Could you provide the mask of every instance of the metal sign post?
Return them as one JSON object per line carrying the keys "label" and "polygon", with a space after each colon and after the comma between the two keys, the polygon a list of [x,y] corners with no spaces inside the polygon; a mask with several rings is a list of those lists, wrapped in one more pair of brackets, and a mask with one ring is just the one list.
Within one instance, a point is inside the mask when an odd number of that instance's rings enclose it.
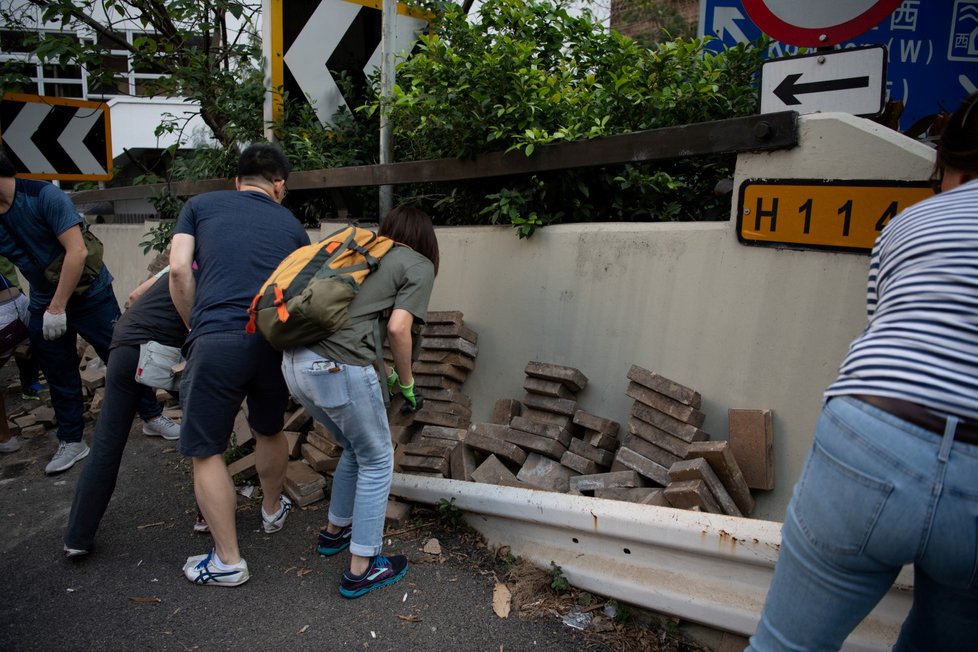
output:
{"label": "metal sign post", "polygon": [[[396,33],[396,0],[383,0],[382,14],[381,69],[380,141],[379,163],[384,164],[393,162],[392,128],[389,122],[395,77],[395,61],[394,52]],[[389,185],[384,185],[379,188],[379,213],[378,220],[382,221],[386,215],[393,207],[393,188]]]}

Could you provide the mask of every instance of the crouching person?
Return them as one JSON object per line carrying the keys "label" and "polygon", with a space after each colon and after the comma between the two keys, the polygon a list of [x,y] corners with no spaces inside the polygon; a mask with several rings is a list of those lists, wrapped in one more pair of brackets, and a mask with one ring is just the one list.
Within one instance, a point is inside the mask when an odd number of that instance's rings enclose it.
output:
{"label": "crouching person", "polygon": [[[90,455],[77,483],[64,540],[64,555],[70,559],[85,556],[93,549],[97,530],[113,494],[129,433],[146,387],[135,380],[140,358],[140,345],[150,341],[173,347],[181,347],[188,332],[170,297],[167,269],[140,286],[145,292],[122,316],[115,325],[110,347],[111,353],[106,370],[106,387],[101,411],[95,428]],[[179,439],[179,429],[173,433],[161,435],[166,439]]]}
{"label": "crouching person", "polygon": [[[367,277],[349,307],[350,325],[318,343],[284,352],[282,370],[293,397],[302,404],[313,417],[328,427],[344,450],[334,474],[327,524],[318,537],[318,551],[328,557],[349,548],[351,555],[349,569],[343,574],[339,589],[341,595],[351,599],[400,580],[407,571],[408,561],[403,555],[387,557],[381,555],[387,501],[393,473],[393,452],[383,393],[391,389],[402,392],[409,406],[417,406],[411,368],[412,324],[424,321],[439,260],[438,245],[430,218],[422,211],[408,207],[397,207],[383,221],[378,234],[389,237],[397,243],[383,258],[378,269]],[[376,356],[374,322],[390,309],[386,333],[396,366],[384,387],[372,363]]]}

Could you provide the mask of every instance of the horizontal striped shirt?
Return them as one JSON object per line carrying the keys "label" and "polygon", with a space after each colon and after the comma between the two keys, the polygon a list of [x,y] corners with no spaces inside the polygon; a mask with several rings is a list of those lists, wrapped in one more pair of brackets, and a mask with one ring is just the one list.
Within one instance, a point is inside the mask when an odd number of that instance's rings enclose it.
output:
{"label": "horizontal striped shirt", "polygon": [[910,401],[943,413],[954,414],[970,421],[978,421],[978,181],[973,181],[913,205],[892,219],[877,239],[871,257],[867,295],[868,326],[851,344],[836,381],[826,390],[825,397],[856,394],[883,396]]}

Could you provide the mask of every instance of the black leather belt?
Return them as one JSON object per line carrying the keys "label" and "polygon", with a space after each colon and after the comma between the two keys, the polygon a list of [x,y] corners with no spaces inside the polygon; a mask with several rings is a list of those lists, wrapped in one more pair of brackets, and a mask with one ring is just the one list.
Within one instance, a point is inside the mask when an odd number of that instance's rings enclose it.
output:
{"label": "black leather belt", "polygon": [[[853,398],[874,406],[896,417],[939,435],[943,436],[947,419],[947,416],[943,416],[913,402],[888,397],[864,395],[853,395]],[[954,440],[978,446],[978,424],[972,422],[960,421],[955,429]]]}

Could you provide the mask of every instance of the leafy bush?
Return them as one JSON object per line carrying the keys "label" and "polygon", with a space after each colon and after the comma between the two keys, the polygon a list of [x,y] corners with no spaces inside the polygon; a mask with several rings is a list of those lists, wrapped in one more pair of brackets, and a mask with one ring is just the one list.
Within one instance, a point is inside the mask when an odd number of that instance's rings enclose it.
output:
{"label": "leafy bush", "polygon": [[[413,55],[399,65],[392,97],[379,98],[376,75],[365,90],[341,75],[338,80],[353,111],[339,110],[331,125],[321,125],[309,105],[283,97],[284,114],[272,127],[297,171],[377,163],[380,103],[389,101],[395,156],[400,161],[473,156],[487,152],[514,151],[530,156],[542,145],[752,114],[757,101],[753,81],[764,48],[740,45],[719,55],[705,51],[702,39],[679,39],[646,47],[599,24],[589,16],[573,16],[567,11],[571,0],[485,0],[472,21],[452,2],[415,2],[433,14],[429,32],[423,35]],[[650,221],[727,218],[726,202],[712,193],[717,181],[732,174],[733,156],[715,156],[653,164],[633,164],[446,183],[429,183],[395,187],[396,202],[418,204],[443,225],[510,224],[522,238],[547,224],[590,221]],[[310,227],[345,205],[353,216],[377,215],[377,188],[368,187],[338,191],[292,191],[285,203]],[[172,179],[194,179],[232,176],[236,148],[202,148],[189,155],[175,154]],[[251,76],[226,102],[238,112],[257,105]],[[239,143],[261,139],[253,122],[233,122]],[[145,244],[165,247],[166,223]],[[158,206],[172,213],[176,203],[160,196]]]}
{"label": "leafy bush", "polygon": [[[752,80],[761,58],[760,48],[739,46],[719,55],[706,52],[702,39],[667,41],[650,50],[586,17],[569,15],[568,0],[488,0],[481,5],[477,22],[469,22],[457,6],[450,5],[434,20],[432,32],[422,36],[416,53],[398,67],[391,111],[397,160],[467,157],[490,151],[521,151],[530,157],[539,145],[751,114],[757,102]],[[525,178],[486,179],[460,184],[400,188],[401,199],[421,204],[446,224],[511,223],[520,237],[529,237],[538,226],[559,222],[593,221],[674,220],[709,214],[715,181],[730,174],[733,157],[677,161],[664,165],[626,165],[607,168],[544,173]],[[382,101],[378,97],[360,111],[374,116]],[[683,208],[696,205],[695,215]]]}

